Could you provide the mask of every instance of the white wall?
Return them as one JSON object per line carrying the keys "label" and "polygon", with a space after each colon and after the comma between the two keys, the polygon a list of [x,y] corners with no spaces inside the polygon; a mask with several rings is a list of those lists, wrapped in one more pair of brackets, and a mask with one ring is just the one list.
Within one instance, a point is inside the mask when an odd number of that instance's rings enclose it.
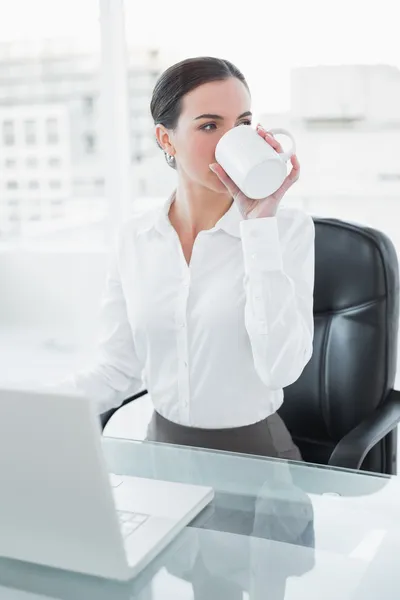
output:
{"label": "white wall", "polygon": [[1,284],[0,303],[0,326],[13,327],[40,327],[63,331],[70,329],[72,334],[79,336],[90,335],[97,320],[97,314],[107,267],[108,256],[107,251],[83,252],[17,251],[13,250],[8,252],[0,252],[0,280]]}
{"label": "white wall", "polygon": [[58,381],[78,370],[86,368],[92,360],[96,348],[98,324],[98,316],[108,257],[106,252],[13,252],[0,252],[0,384],[31,388],[40,385]]}

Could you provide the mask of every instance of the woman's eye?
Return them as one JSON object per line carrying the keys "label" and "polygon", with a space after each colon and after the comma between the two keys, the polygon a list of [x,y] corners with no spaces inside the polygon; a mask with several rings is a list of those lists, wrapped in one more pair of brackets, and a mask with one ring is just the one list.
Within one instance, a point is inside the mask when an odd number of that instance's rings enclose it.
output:
{"label": "woman's eye", "polygon": [[205,131],[212,131],[216,129],[216,125],[214,123],[210,123],[202,126],[201,129]]}
{"label": "woman's eye", "polygon": [[[217,127],[218,126],[214,123],[209,123],[200,127],[200,129],[201,129],[208,132],[210,131],[214,131]],[[237,126],[243,125],[247,125],[250,126],[251,124],[251,120],[247,120],[240,122]]]}

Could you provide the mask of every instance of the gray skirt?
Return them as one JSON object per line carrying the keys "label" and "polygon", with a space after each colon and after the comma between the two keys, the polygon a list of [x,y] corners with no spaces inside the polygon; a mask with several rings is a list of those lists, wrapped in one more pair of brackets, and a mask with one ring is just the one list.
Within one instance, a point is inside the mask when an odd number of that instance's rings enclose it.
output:
{"label": "gray skirt", "polygon": [[232,428],[216,429],[206,429],[176,424],[166,419],[154,410],[153,415],[148,427],[146,439],[150,441],[232,452],[301,461],[302,457],[298,448],[294,443],[289,432],[280,416],[275,413],[263,420],[251,425]]}

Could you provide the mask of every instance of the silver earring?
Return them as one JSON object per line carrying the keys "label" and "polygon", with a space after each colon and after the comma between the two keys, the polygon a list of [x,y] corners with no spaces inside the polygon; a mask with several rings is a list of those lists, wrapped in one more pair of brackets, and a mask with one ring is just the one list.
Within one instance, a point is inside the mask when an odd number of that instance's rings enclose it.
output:
{"label": "silver earring", "polygon": [[166,158],[168,164],[173,167],[176,163],[175,162],[175,157],[167,153],[165,154]]}

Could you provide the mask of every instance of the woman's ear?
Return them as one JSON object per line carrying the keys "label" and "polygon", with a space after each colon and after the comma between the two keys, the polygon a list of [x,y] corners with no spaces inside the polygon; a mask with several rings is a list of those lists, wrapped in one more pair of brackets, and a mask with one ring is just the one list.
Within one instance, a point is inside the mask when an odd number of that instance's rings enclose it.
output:
{"label": "woman's ear", "polygon": [[155,128],[155,132],[157,143],[162,150],[167,154],[171,156],[175,156],[175,149],[171,141],[171,137],[169,131],[161,124],[157,124]]}

